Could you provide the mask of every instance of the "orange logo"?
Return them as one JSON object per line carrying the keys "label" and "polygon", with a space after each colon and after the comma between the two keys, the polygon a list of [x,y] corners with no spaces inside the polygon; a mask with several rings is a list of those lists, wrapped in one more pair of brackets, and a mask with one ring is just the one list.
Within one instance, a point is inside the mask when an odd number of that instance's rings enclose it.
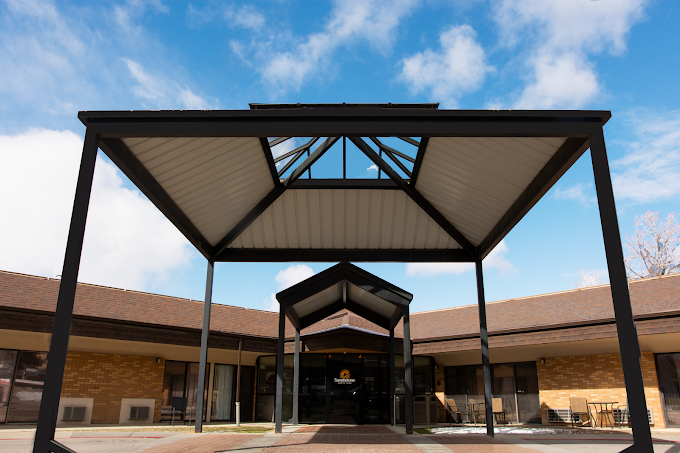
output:
{"label": "orange logo", "polygon": [[345,369],[343,369],[340,373],[340,378],[343,379],[350,379],[350,374],[349,370]]}

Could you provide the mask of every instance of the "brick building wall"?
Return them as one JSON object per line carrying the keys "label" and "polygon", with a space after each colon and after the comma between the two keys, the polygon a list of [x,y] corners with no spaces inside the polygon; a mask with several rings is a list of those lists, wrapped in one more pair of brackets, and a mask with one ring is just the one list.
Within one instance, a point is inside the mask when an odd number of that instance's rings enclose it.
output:
{"label": "brick building wall", "polygon": [[[541,407],[541,413],[543,424],[547,424],[548,417],[547,409],[568,409],[570,397],[585,397],[590,401],[617,401],[622,405],[626,404],[626,391],[620,354],[606,354],[604,355],[546,358],[544,363],[537,362],[537,369]],[[647,407],[653,411],[653,418],[656,427],[665,427],[654,357],[653,353],[646,352],[642,354],[641,362]]]}
{"label": "brick building wall", "polygon": [[61,397],[94,398],[92,417],[92,423],[118,424],[119,420],[122,398],[136,398],[155,399],[154,422],[160,422],[162,388],[165,365],[165,359],[156,364],[156,358],[94,353],[68,352],[64,375]]}

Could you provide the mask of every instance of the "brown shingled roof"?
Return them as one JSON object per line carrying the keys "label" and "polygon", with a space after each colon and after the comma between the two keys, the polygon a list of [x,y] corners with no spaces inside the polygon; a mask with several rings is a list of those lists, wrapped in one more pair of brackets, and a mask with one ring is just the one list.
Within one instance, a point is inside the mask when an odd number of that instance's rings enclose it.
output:
{"label": "brown shingled roof", "polygon": [[[613,304],[609,285],[600,286],[487,303],[486,312],[489,333],[534,330],[574,325],[581,325],[614,320]],[[478,309],[476,305],[459,307],[411,314],[411,335],[414,340],[431,340],[441,338],[452,338],[479,334]],[[680,273],[668,276],[629,281],[632,308],[636,318],[680,312]],[[400,323],[395,330],[404,331]]]}
{"label": "brown shingled roof", "polygon": [[[488,328],[490,333],[533,330],[573,325],[581,325],[613,320],[614,316],[609,285],[487,303]],[[86,284],[78,284],[74,312],[78,316],[192,329],[201,329],[203,302]],[[54,312],[60,280],[0,271],[0,306],[22,310]],[[479,335],[479,328],[477,305],[466,306],[411,314],[412,339],[424,341],[442,338],[452,338]],[[635,318],[680,312],[680,274],[632,281],[629,285]],[[217,304],[212,304],[211,331],[233,334],[277,339],[278,313]],[[305,335],[345,324],[386,334],[387,331],[350,312],[341,311],[301,331]],[[286,337],[291,339],[295,332],[287,320]],[[395,329],[395,337],[403,337],[401,323]]]}

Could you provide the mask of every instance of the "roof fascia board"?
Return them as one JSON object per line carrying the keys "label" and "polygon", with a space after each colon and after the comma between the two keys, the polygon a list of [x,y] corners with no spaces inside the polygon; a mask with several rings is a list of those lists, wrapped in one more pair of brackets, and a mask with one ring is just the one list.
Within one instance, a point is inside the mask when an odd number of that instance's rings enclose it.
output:
{"label": "roof fascia board", "polygon": [[183,121],[179,118],[175,121],[156,121],[96,122],[88,123],[88,128],[105,137],[115,137],[119,138],[134,137],[265,137],[281,134],[298,137],[338,137],[342,136],[367,137],[390,137],[401,135],[405,130],[410,136],[433,137],[524,137],[528,136],[559,137],[583,137],[590,133],[598,132],[601,128],[601,122],[569,121],[494,121],[490,119],[483,121],[462,121],[456,118],[429,118],[421,120],[414,118],[400,118],[382,117],[372,120],[361,118],[338,119],[294,118],[287,117],[281,120],[274,121],[270,118],[237,118],[221,121]]}
{"label": "roof fascia board", "polygon": [[247,249],[225,248],[215,256],[215,262],[334,262],[341,261],[366,262],[475,262],[475,258],[463,249],[434,250],[430,249],[419,250],[415,249],[403,250],[381,249]]}
{"label": "roof fascia board", "polygon": [[413,187],[408,184],[397,174],[395,170],[391,167],[364,141],[360,138],[356,137],[349,137],[352,142],[368,157],[380,168],[417,204],[436,222],[468,252],[472,258],[476,257],[476,252],[475,248],[465,236],[461,233],[433,206]]}
{"label": "roof fascia board", "polygon": [[150,173],[120,138],[100,138],[99,147],[117,166],[146,196],[180,231],[198,250],[206,259],[211,259],[214,255],[214,248]]}
{"label": "roof fascia board", "polygon": [[[106,122],[134,120],[141,121],[164,121],[180,119],[194,121],[226,121],[236,118],[266,118],[272,120],[293,117],[297,119],[305,118],[316,119],[322,117],[338,119],[347,118],[444,118],[462,121],[492,120],[497,121],[565,121],[596,122],[603,126],[611,116],[611,111],[581,110],[447,110],[408,108],[404,109],[384,108],[373,106],[367,106],[363,108],[345,109],[330,108],[322,109],[296,108],[292,109],[279,109],[264,111],[242,110],[208,110],[188,111],[184,110],[164,111],[157,110],[79,111],[78,118],[86,125],[95,122]],[[398,133],[395,137],[403,137],[408,135]],[[281,136],[295,136],[293,133]]]}
{"label": "roof fascia board", "polygon": [[273,180],[275,186],[281,185],[281,182],[278,176],[278,174],[271,150],[270,145],[266,137],[260,137],[259,139]]}
{"label": "roof fascia board", "polygon": [[284,193],[285,187],[281,184],[277,184],[246,216],[242,218],[236,226],[222,239],[214,247],[216,257],[223,253],[232,242],[256,219]]}
{"label": "roof fascia board", "polygon": [[484,259],[492,250],[562,176],[578,159],[589,148],[588,138],[568,138],[553,156],[539,172],[523,192],[501,218],[478,247],[480,258]]}

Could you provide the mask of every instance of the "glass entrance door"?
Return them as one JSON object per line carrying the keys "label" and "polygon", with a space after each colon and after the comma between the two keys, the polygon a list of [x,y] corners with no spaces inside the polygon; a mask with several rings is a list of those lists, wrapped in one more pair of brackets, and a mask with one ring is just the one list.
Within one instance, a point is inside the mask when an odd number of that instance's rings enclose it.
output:
{"label": "glass entrance door", "polygon": [[329,399],[327,419],[327,423],[338,424],[363,424],[362,409],[362,393],[361,385],[363,381],[363,359],[353,354],[339,354],[334,357],[329,355],[327,362],[327,380],[330,390],[327,394]]}

